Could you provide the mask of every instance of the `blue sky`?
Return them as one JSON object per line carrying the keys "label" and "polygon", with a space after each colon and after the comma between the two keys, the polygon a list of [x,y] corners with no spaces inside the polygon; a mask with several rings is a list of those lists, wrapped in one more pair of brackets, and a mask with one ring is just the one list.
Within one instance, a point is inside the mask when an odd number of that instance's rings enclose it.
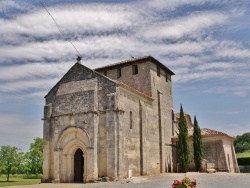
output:
{"label": "blue sky", "polygon": [[192,116],[196,115],[201,128],[209,128],[224,132],[233,136],[239,135],[250,131],[250,33],[250,0],[244,0],[145,0],[141,1],[137,0],[121,1],[110,0],[86,1],[74,0],[69,1],[55,0],[41,0],[54,18],[66,36],[61,35],[50,16],[44,9],[39,1],[27,0],[0,0],[0,131],[0,145],[15,145],[26,151],[35,137],[42,137],[42,131],[43,123],[41,119],[43,115],[44,96],[76,61],[77,52],[67,40],[71,41],[76,46],[82,57],[82,62],[90,68],[94,68],[128,59],[132,56],[137,57],[151,55],[167,66],[176,74],[173,78],[174,109],[177,113],[182,103],[185,112]]}

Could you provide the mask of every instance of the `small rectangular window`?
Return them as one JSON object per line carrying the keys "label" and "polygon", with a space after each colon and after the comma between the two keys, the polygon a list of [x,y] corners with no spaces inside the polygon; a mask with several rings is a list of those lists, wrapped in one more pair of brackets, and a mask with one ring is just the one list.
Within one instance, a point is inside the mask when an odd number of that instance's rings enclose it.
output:
{"label": "small rectangular window", "polygon": [[134,75],[138,74],[138,65],[133,65],[132,68],[132,74]]}
{"label": "small rectangular window", "polygon": [[168,82],[168,76],[167,72],[165,72],[166,82]]}
{"label": "small rectangular window", "polygon": [[130,112],[130,129],[134,128],[133,127],[132,112],[131,110]]}
{"label": "small rectangular window", "polygon": [[117,78],[120,78],[121,76],[121,68],[118,68],[117,71]]}
{"label": "small rectangular window", "polygon": [[157,67],[157,76],[161,77],[160,76],[160,67]]}
{"label": "small rectangular window", "polygon": [[104,71],[104,76],[107,76],[107,71]]}

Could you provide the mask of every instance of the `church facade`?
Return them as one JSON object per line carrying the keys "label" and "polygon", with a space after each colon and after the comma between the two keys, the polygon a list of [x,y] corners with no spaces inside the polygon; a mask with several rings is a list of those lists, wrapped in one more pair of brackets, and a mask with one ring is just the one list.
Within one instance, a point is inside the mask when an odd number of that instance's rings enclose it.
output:
{"label": "church facade", "polygon": [[100,178],[106,178],[112,180],[116,180],[133,176],[147,175],[173,171],[172,148],[166,144],[171,142],[171,138],[174,134],[173,121],[173,106],[171,77],[175,74],[160,62],[151,56],[139,58],[134,58],[121,62],[92,70],[85,66],[79,61],[70,68],[70,69],[54,87],[49,92],[45,97],[44,118],[44,141],[43,182],[50,182],[54,181],[63,182],[89,182],[94,181]]}

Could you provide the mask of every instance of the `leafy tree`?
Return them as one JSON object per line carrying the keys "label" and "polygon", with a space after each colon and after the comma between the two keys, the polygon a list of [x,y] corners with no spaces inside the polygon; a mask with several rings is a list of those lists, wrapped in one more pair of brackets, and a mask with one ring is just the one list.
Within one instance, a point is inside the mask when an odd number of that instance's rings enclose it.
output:
{"label": "leafy tree", "polygon": [[177,150],[179,165],[181,171],[183,172],[187,172],[188,170],[190,161],[189,160],[189,156],[190,150],[189,152],[188,137],[188,129],[185,117],[182,106],[181,104],[180,111],[180,117],[178,125],[179,129],[178,137]]}
{"label": "leafy tree", "polygon": [[6,146],[1,146],[0,155],[0,170],[1,174],[5,174],[7,178],[7,181],[9,181],[9,175],[18,172],[22,158],[23,154],[20,149],[14,146],[12,147],[8,145]]}
{"label": "leafy tree", "polygon": [[196,165],[196,170],[199,171],[201,166],[201,164],[203,157],[203,147],[201,133],[200,126],[199,128],[198,122],[196,118],[196,115],[194,118],[194,123],[193,140],[194,157],[195,167]]}
{"label": "leafy tree", "polygon": [[240,136],[237,136],[234,142],[235,149],[236,153],[239,153],[244,152],[250,150],[250,132],[247,132]]}
{"label": "leafy tree", "polygon": [[26,169],[25,169],[28,174],[33,174],[37,175],[42,173],[42,169],[43,155],[43,139],[38,137],[34,139],[34,143],[31,143],[29,150],[25,155],[25,163],[24,165]]}

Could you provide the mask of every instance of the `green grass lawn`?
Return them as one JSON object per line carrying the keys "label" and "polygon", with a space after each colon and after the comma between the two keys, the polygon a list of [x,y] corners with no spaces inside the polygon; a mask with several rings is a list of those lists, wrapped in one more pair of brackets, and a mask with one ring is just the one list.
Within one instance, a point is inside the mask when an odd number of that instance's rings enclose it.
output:
{"label": "green grass lawn", "polygon": [[248,152],[241,153],[237,153],[236,156],[238,158],[250,158],[250,151],[246,151]]}
{"label": "green grass lawn", "polygon": [[1,176],[0,179],[0,187],[10,186],[19,185],[28,185],[37,184],[41,183],[41,179],[26,179],[10,177],[9,182],[7,182],[5,177]]}

